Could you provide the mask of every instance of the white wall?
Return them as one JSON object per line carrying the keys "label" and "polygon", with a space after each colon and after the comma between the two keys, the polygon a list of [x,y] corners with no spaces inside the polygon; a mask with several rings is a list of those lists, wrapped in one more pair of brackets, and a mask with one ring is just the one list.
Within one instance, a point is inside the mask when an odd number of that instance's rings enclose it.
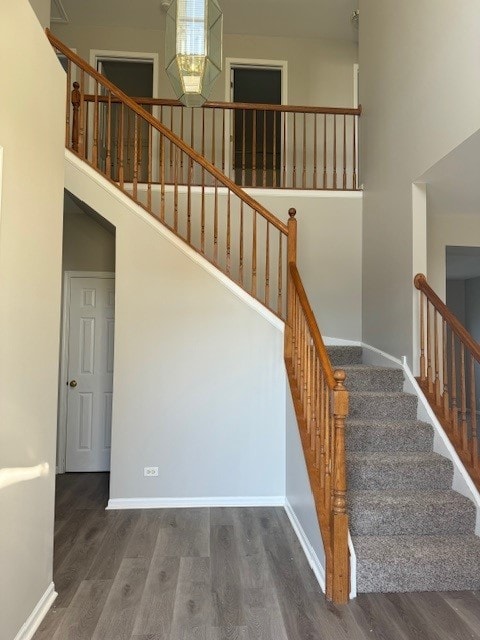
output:
{"label": "white wall", "polygon": [[[251,497],[271,501],[285,495],[285,379],[283,359],[283,333],[276,319],[274,324],[242,301],[213,274],[202,259],[187,255],[168,239],[169,233],[142,210],[78,161],[66,163],[66,188],[116,226],[116,320],[111,492],[111,499],[234,498]],[[159,478],[143,478],[143,466],[159,466]],[[201,268],[193,259],[199,260],[206,268]]]}
{"label": "white wall", "polygon": [[64,118],[64,75],[27,0],[0,3],[0,145],[3,149],[3,190],[1,195],[0,240],[0,468],[28,467],[47,462],[50,468],[48,476],[0,489],[0,509],[2,516],[0,531],[0,640],[12,640],[51,584],[52,577],[54,487],[60,304],[63,190]]}
{"label": "white wall", "polygon": [[412,182],[480,127],[480,85],[478,81],[478,61],[480,54],[480,17],[477,0],[464,0],[460,3],[453,3],[449,0],[423,0],[419,2],[394,2],[390,0],[360,0],[361,20],[359,54],[360,76],[360,101],[363,107],[361,122],[361,180],[364,184],[363,341],[396,356],[412,356],[413,280],[412,231]]}
{"label": "white wall", "polygon": [[297,211],[298,247],[297,251],[299,271],[322,335],[330,337],[359,341],[362,335],[362,193],[343,194],[319,193],[270,192],[266,194],[250,190],[258,201],[283,221],[287,222],[289,208],[294,207]]}
{"label": "white wall", "polygon": [[[321,39],[304,39],[224,34],[224,57],[275,60],[286,60],[288,64],[288,102],[291,104],[353,107],[353,65],[357,60],[357,44],[352,42]],[[89,61],[90,49],[100,49],[128,51],[155,52],[159,54],[159,97],[175,97],[172,90],[164,69],[164,30],[92,27],[56,24],[52,26],[53,33],[69,46],[76,48],[79,55]],[[213,100],[226,100],[225,77],[223,73],[217,80],[211,98]]]}
{"label": "white wall", "polygon": [[63,270],[115,272],[115,237],[114,232],[107,229],[82,210],[67,194],[65,198],[64,213],[63,254]]}
{"label": "white wall", "polygon": [[325,554],[313,495],[311,491],[309,479],[292,398],[289,386],[287,382],[286,401],[286,418],[287,422],[286,445],[286,488],[287,508],[293,512],[300,535],[308,542],[310,554],[309,559],[312,563],[320,583],[325,589]]}
{"label": "white wall", "polygon": [[465,306],[466,280],[446,280],[446,303],[451,311],[464,326],[465,324]]}
{"label": "white wall", "polygon": [[451,215],[429,215],[427,219],[428,259],[427,277],[430,285],[441,298],[445,301],[446,275],[446,246],[480,246],[480,215],[463,215],[455,213]]}

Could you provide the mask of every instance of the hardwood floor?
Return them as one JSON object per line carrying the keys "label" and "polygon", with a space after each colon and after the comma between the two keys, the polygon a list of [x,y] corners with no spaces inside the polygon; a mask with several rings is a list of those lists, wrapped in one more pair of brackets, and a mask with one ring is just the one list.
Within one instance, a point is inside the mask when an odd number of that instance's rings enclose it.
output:
{"label": "hardwood floor", "polygon": [[34,640],[421,640],[463,640],[480,639],[480,593],[473,592],[361,595],[346,606],[336,607],[326,602],[310,569],[284,511],[280,508],[236,508],[105,511],[108,492],[108,476],[104,474],[68,474],[57,477],[54,577],[58,598],[35,635]]}

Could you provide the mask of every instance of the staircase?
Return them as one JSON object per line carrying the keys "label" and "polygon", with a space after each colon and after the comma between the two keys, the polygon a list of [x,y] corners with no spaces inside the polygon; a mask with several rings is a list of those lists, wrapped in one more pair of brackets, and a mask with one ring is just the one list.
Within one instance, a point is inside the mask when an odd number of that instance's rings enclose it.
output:
{"label": "staircase", "polygon": [[348,502],[351,534],[357,557],[357,592],[389,592],[467,590],[480,589],[480,538],[474,535],[476,509],[472,501],[452,490],[453,466],[449,460],[433,452],[433,431],[430,425],[417,421],[417,401],[414,396],[403,392],[403,371],[363,365],[361,347],[329,347],[329,354],[334,366],[340,366],[346,371],[350,398],[350,412],[346,427]]}

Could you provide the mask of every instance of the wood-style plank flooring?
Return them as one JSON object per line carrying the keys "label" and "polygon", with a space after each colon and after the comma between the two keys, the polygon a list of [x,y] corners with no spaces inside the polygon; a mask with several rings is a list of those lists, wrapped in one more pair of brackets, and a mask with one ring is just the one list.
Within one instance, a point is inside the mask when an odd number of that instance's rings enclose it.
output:
{"label": "wood-style plank flooring", "polygon": [[105,511],[108,492],[108,476],[104,474],[67,474],[57,478],[54,568],[54,577],[58,598],[35,635],[34,640],[440,640],[480,639],[480,594],[476,592],[362,595],[347,605],[338,607],[326,602],[308,565],[283,508],[236,508]]}

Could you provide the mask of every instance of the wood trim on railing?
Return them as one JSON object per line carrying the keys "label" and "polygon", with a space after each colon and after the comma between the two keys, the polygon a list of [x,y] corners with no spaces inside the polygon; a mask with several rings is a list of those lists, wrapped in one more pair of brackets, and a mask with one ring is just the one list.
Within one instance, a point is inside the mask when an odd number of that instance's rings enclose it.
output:
{"label": "wood trim on railing", "polygon": [[429,285],[424,274],[417,274],[414,280],[414,284],[416,288],[424,293],[430,302],[448,324],[453,331],[463,343],[469,349],[476,360],[480,363],[480,345],[475,341],[471,335]]}
{"label": "wood trim on railing", "polygon": [[50,30],[46,28],[46,35],[53,46],[66,55],[79,67],[121,99],[121,102],[127,106],[168,139],[184,153],[211,174],[220,183],[236,195],[263,217],[271,224],[286,235],[288,231],[286,225],[273,215],[269,211],[226,176],[203,156],[195,151],[169,129],[162,124],[106,78],[89,65],[79,56],[73,52],[52,34]]}
{"label": "wood trim on railing", "polygon": [[[362,112],[362,107],[353,108],[331,107],[324,107],[293,105],[280,105],[265,103],[248,103],[226,102],[223,101],[211,102],[206,101],[201,108],[211,109],[236,110],[253,110],[292,113],[360,116]],[[172,99],[144,97],[131,97],[131,99],[141,105],[154,106],[179,107],[186,107],[180,101]],[[84,99],[92,103],[96,97],[92,94],[85,94]],[[99,96],[97,100],[105,102],[108,101],[106,97]],[[113,99],[112,102],[121,101]]]}

